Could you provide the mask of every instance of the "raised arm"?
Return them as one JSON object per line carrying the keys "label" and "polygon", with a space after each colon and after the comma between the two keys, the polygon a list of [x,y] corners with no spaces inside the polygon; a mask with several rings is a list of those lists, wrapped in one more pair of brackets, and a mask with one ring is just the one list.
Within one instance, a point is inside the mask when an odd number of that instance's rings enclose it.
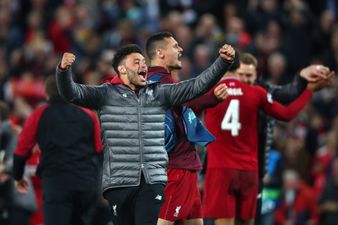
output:
{"label": "raised arm", "polygon": [[306,86],[308,87],[303,91],[301,95],[289,105],[288,106],[284,106],[277,102],[272,100],[271,96],[268,95],[262,88],[261,90],[263,102],[262,105],[262,110],[268,114],[276,118],[277,119],[285,121],[289,121],[296,117],[300,111],[301,111],[311,98],[312,96],[312,92],[319,90],[329,85],[333,77],[333,73],[326,79],[324,79],[316,82],[310,83]]}
{"label": "raised arm", "polygon": [[75,60],[75,56],[71,53],[64,53],[61,62],[58,66],[56,70],[57,84],[60,95],[69,101],[73,102],[76,104],[89,108],[95,109],[99,109],[106,96],[107,89],[106,84],[98,86],[90,85],[86,85],[75,83],[72,78],[71,66]]}
{"label": "raised arm", "polygon": [[298,98],[289,105],[285,106],[275,101],[271,102],[270,102],[263,107],[263,111],[269,115],[279,120],[285,121],[289,121],[296,117],[298,114],[309,101],[310,100],[312,96],[312,92],[308,90],[305,90]]}
{"label": "raised arm", "polygon": [[175,84],[171,84],[161,85],[158,90],[160,97],[164,104],[169,106],[178,105],[188,101],[197,97],[205,93],[211,89],[217,83],[232,64],[235,54],[234,49],[228,45],[224,45],[220,50],[220,55],[212,65],[195,78],[180,82]]}
{"label": "raised arm", "polygon": [[273,99],[283,104],[289,104],[299,96],[306,88],[308,82],[315,82],[321,79],[327,79],[330,69],[322,65],[311,65],[304,68],[297,74],[296,74],[295,78],[292,82],[285,85],[273,85],[266,83],[261,85],[272,94]]}
{"label": "raised arm", "polygon": [[283,104],[288,104],[297,98],[306,88],[307,82],[302,78],[298,76],[297,75],[293,81],[293,82],[283,85],[279,85],[265,84],[265,89],[267,89],[271,94],[273,99]]}

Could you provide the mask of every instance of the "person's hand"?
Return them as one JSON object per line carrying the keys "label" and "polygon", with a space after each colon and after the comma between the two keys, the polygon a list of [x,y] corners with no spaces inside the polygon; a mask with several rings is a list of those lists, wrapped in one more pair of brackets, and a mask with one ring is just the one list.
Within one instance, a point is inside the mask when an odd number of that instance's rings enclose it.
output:
{"label": "person's hand", "polygon": [[28,182],[24,179],[22,179],[18,181],[15,181],[15,187],[17,191],[18,192],[22,194],[24,194],[28,193],[28,184],[29,186]]}
{"label": "person's hand", "polygon": [[220,101],[222,101],[226,99],[228,95],[227,88],[228,87],[224,84],[221,84],[219,85],[215,88],[213,94],[214,92],[215,97]]}
{"label": "person's hand", "polygon": [[66,52],[66,53],[63,54],[62,59],[60,65],[60,69],[64,70],[69,68],[74,63],[76,58],[74,54]]}
{"label": "person's hand", "polygon": [[327,77],[328,78],[322,79],[321,79],[315,82],[311,82],[307,84],[307,89],[311,90],[312,92],[320,90],[325,87],[327,87],[331,84],[332,84],[335,77],[335,75],[334,71],[331,71]]}
{"label": "person's hand", "polygon": [[330,70],[329,68],[322,65],[310,65],[310,66],[303,68],[300,72],[300,76],[304,79],[309,82],[315,82],[321,79],[327,79],[330,74]]}
{"label": "person's hand", "polygon": [[235,50],[231,47],[233,46],[229,45],[225,44],[219,51],[220,56],[226,61],[231,62],[234,60],[235,56]]}

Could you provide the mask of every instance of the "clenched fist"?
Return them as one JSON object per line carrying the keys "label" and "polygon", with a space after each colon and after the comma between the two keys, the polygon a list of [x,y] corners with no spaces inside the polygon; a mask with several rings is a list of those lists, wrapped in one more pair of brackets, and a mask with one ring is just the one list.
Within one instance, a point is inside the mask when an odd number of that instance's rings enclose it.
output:
{"label": "clenched fist", "polygon": [[60,69],[67,69],[74,63],[76,58],[74,54],[66,52],[66,53],[63,54],[62,59],[60,65]]}
{"label": "clenched fist", "polygon": [[311,90],[312,91],[317,91],[322,89],[323,88],[330,86],[333,82],[335,77],[335,73],[334,71],[330,71],[326,78],[318,80],[315,82],[309,82],[307,85],[307,89]]}
{"label": "clenched fist", "polygon": [[233,46],[225,44],[219,51],[220,56],[225,60],[229,62],[232,62],[234,60],[235,56],[235,50],[231,47]]}
{"label": "clenched fist", "polygon": [[321,65],[311,65],[301,70],[300,75],[301,77],[309,82],[316,82],[321,79],[326,79],[330,76],[330,72],[331,72],[329,68],[325,66]]}

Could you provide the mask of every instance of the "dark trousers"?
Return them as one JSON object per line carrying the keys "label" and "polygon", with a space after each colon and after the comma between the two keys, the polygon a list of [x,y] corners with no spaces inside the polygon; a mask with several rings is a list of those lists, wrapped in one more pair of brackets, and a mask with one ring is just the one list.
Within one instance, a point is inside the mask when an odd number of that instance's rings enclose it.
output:
{"label": "dark trousers", "polygon": [[164,200],[164,184],[146,184],[142,178],[140,185],[135,187],[115,188],[107,190],[104,194],[104,196],[108,201],[110,205],[110,211],[112,214],[112,220],[114,225],[156,225],[159,213],[160,208]]}
{"label": "dark trousers", "polygon": [[98,192],[95,190],[83,190],[79,191],[75,190],[62,190],[55,188],[43,187],[43,203],[44,225],[88,225],[90,222],[92,214],[97,202],[98,196]]}
{"label": "dark trousers", "polygon": [[[7,225],[29,225],[29,219],[32,213],[28,211],[18,207],[12,206],[11,206],[8,211],[8,221]],[[3,224],[1,223],[0,223],[1,225]]]}

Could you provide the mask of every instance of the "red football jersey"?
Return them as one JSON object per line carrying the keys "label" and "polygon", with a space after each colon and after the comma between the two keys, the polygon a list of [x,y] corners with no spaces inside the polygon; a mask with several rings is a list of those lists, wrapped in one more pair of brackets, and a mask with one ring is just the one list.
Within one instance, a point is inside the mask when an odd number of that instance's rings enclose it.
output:
{"label": "red football jersey", "polygon": [[219,83],[226,83],[228,90],[228,98],[214,107],[206,110],[206,115],[205,119],[207,128],[216,137],[216,141],[208,145],[208,157],[207,168],[229,168],[233,169],[257,171],[258,167],[257,159],[258,149],[258,130],[257,123],[259,110],[263,110],[266,113],[280,120],[289,121],[295,117],[311,98],[312,92],[306,89],[296,100],[286,107],[272,100],[271,95],[264,89],[258,86],[251,86],[241,83],[237,78],[225,78]]}

